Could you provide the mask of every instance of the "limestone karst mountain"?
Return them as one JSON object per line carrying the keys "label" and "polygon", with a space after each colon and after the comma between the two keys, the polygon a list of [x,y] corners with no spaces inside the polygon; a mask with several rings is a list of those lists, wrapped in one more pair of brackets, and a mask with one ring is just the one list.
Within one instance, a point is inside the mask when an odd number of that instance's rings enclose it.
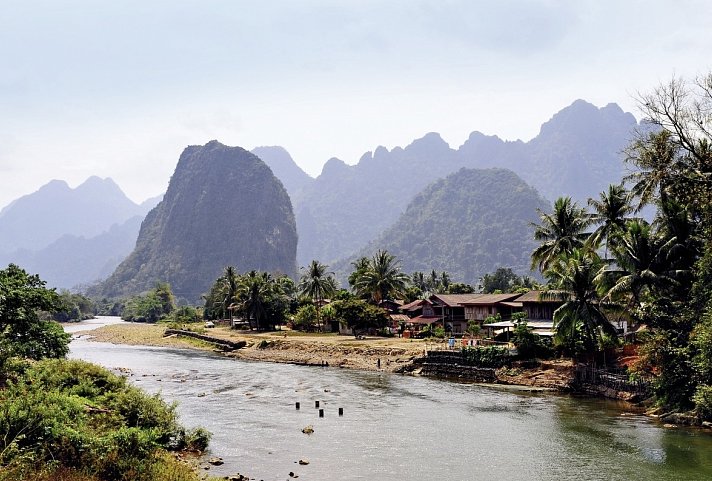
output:
{"label": "limestone karst mountain", "polygon": [[433,182],[413,199],[395,224],[355,255],[336,263],[333,267],[343,282],[351,268],[350,262],[359,257],[373,255],[377,249],[386,249],[402,261],[402,269],[406,272],[438,270],[448,272],[455,281],[476,283],[482,275],[503,266],[512,268],[519,274],[529,274],[530,253],[537,246],[532,236],[530,223],[538,219],[537,209],[549,210],[549,203],[512,171],[504,169],[467,169],[463,168],[445,178]]}
{"label": "limestone karst mountain", "polygon": [[326,163],[320,176],[303,190],[295,206],[299,235],[298,262],[303,266],[313,258],[329,263],[349,255],[373,240],[396,221],[408,204],[425,186],[462,168],[503,167],[513,171],[550,201],[561,195],[569,195],[582,203],[605,189],[609,183],[619,182],[625,167],[621,151],[629,142],[638,124],[633,116],[614,104],[599,108],[580,99],[556,114],[542,126],[539,134],[529,142],[509,141],[475,132],[457,150],[452,148],[436,133],[430,133],[403,148],[397,147],[390,150],[380,147],[363,155],[358,164],[350,166],[337,159],[331,159]]}
{"label": "limestone karst mountain", "polygon": [[295,223],[290,200],[285,189],[266,164],[253,154],[239,147],[229,147],[212,140],[204,146],[189,146],[182,153],[163,200],[147,215],[141,227],[134,251],[119,265],[114,273],[96,289],[97,293],[108,296],[135,294],[151,288],[159,281],[169,281],[177,297],[196,303],[226,265],[235,265],[241,273],[253,269],[295,275],[297,238]]}

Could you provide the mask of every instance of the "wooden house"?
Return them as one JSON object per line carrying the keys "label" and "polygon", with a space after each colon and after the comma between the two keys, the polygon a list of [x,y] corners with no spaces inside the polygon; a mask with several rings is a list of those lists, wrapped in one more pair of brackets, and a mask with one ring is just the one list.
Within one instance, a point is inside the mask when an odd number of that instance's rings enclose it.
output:
{"label": "wooden house", "polygon": [[521,311],[522,304],[517,302],[513,302],[520,294],[507,293],[509,294],[483,294],[475,295],[469,299],[460,302],[464,307],[464,314],[467,321],[476,320],[480,325],[489,317],[499,314],[502,320],[507,320],[511,318],[513,312]]}

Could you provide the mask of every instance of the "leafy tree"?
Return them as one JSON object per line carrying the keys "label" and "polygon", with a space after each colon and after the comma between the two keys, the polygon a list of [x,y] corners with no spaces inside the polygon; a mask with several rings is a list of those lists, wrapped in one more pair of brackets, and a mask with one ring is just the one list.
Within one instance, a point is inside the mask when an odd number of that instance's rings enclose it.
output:
{"label": "leafy tree", "polygon": [[474,293],[475,291],[474,287],[468,284],[455,282],[450,284],[447,289],[447,294],[465,294]]}
{"label": "leafy tree", "polygon": [[298,330],[307,331],[311,330],[314,327],[317,316],[316,309],[314,304],[308,304],[300,307],[297,311],[293,319],[292,323],[294,328]]}
{"label": "leafy tree", "polygon": [[483,293],[493,293],[497,290],[501,292],[510,292],[513,286],[520,284],[523,280],[510,268],[500,267],[493,273],[485,274],[481,279]]}
{"label": "leafy tree", "polygon": [[64,357],[68,351],[69,336],[54,322],[40,320],[38,311],[51,312],[62,306],[56,291],[45,287],[46,283],[36,275],[31,275],[16,265],[10,264],[6,269],[0,270],[0,369],[9,357],[17,356],[35,359],[58,357]]}
{"label": "leafy tree", "polygon": [[313,260],[301,277],[299,285],[299,290],[302,295],[309,296],[313,301],[316,307],[317,318],[317,328],[321,327],[319,312],[320,310],[320,301],[333,295],[337,289],[337,285],[332,273],[326,272],[327,266],[315,260]]}
{"label": "leafy tree", "polygon": [[570,254],[574,249],[582,247],[589,234],[585,231],[591,223],[591,218],[584,208],[580,207],[568,197],[561,197],[556,200],[553,213],[549,214],[538,210],[542,224],[532,224],[535,229],[534,238],[542,243],[531,253],[532,263],[532,268],[538,267],[542,272],[546,271],[556,260],[561,254]]}
{"label": "leafy tree", "polygon": [[63,322],[78,321],[93,318],[95,311],[95,306],[91,299],[81,294],[72,293],[66,289],[59,292],[61,307],[52,314],[53,319],[59,322]]}
{"label": "leafy tree", "polygon": [[335,319],[349,327],[356,334],[367,329],[375,329],[382,328],[388,325],[389,318],[385,310],[376,306],[370,304],[360,299],[352,299],[348,300],[335,301],[331,304],[334,310]]}
{"label": "leafy tree", "polygon": [[157,283],[155,288],[142,295],[131,298],[127,302],[122,317],[125,320],[135,322],[143,322],[154,323],[169,316],[175,308],[175,301],[169,284],[165,283]]}
{"label": "leafy tree", "polygon": [[241,306],[241,310],[246,316],[250,323],[250,326],[260,330],[261,326],[261,321],[266,315],[266,305],[269,300],[271,293],[271,285],[270,287],[271,276],[267,273],[259,273],[253,270],[246,274],[242,279],[236,294],[236,298]]}
{"label": "leafy tree", "polygon": [[361,271],[355,279],[354,286],[358,294],[363,296],[368,295],[373,302],[377,304],[386,299],[390,299],[402,295],[406,288],[408,280],[407,276],[401,272],[399,262],[396,257],[384,250],[378,250],[376,254],[369,260],[366,269]]}

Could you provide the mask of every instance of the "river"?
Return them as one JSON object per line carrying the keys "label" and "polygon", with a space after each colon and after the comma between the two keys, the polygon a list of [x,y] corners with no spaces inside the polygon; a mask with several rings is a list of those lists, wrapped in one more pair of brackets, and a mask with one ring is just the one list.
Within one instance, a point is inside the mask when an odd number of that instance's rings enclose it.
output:
{"label": "river", "polygon": [[[379,481],[432,480],[712,480],[712,436],[699,430],[663,427],[645,416],[625,412],[625,407],[614,402],[544,393],[526,393],[478,385],[454,383],[401,375],[234,360],[201,351],[106,344],[79,339],[72,340],[70,357],[84,359],[111,368],[130,368],[132,382],[151,393],[159,392],[168,401],[177,403],[181,421],[188,427],[203,426],[212,432],[211,454],[225,459],[225,465],[211,468],[212,475],[243,473],[258,480],[285,480],[291,471],[301,479],[330,481],[367,479]],[[312,424],[315,433],[306,436],[301,429]],[[93,327],[115,319],[88,321]],[[324,417],[319,419],[316,400],[324,410]],[[296,464],[301,458],[309,461],[308,465]],[[295,410],[295,402],[301,402],[301,410]],[[344,416],[338,416],[338,408],[343,408]]]}

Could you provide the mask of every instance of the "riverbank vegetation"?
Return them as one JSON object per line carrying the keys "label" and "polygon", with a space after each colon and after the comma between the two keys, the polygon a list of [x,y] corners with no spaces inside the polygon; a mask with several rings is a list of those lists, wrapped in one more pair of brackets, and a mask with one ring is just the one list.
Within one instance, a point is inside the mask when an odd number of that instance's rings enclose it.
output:
{"label": "riverbank vegetation", "polygon": [[30,275],[14,264],[0,271],[0,481],[142,481],[197,481],[199,477],[188,464],[181,462],[173,453],[200,452],[206,448],[211,435],[202,429],[187,431],[178,424],[174,406],[168,405],[157,396],[149,396],[131,385],[123,378],[95,365],[81,361],[63,359],[68,351],[69,337],[56,322],[42,320],[38,313],[42,311],[50,313],[64,308],[61,297],[36,275]]}
{"label": "riverbank vegetation", "polygon": [[[552,213],[541,213],[541,222],[535,226],[535,238],[542,243],[532,254],[532,265],[539,268],[548,281],[549,294],[565,303],[555,312],[556,342],[572,355],[581,356],[617,343],[612,321],[624,320],[641,328],[638,340],[642,342],[641,359],[636,371],[651,375],[656,399],[666,409],[691,410],[700,419],[712,419],[712,232],[712,74],[692,82],[676,79],[639,98],[645,117],[644,127],[625,153],[633,173],[589,203],[590,211],[567,198],[557,199]],[[654,211],[651,222],[643,214]]]}

